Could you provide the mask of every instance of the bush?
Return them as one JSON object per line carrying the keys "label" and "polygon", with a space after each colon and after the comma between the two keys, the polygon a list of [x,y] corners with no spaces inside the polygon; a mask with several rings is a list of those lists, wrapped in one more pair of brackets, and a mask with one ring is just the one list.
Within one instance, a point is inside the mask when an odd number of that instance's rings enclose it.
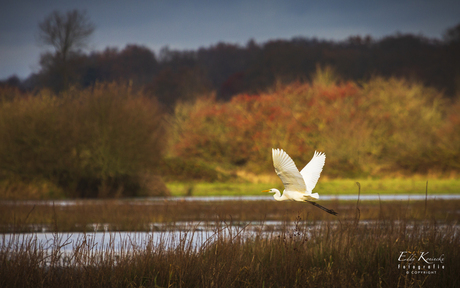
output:
{"label": "bush", "polygon": [[156,102],[132,91],[128,86],[112,84],[98,84],[93,89],[81,90],[73,90],[55,97],[45,90],[41,91],[37,95],[2,103],[0,110],[0,174],[6,180],[17,176],[24,181],[32,181],[36,179],[47,179],[63,188],[68,197],[103,197],[127,195],[131,196],[146,193],[141,190],[149,188],[142,185],[141,176],[147,174],[156,173],[156,168],[162,156],[166,138],[162,114]]}
{"label": "bush", "polygon": [[165,177],[166,179],[176,181],[204,181],[208,182],[223,181],[227,180],[231,178],[230,176],[218,171],[205,162],[201,160],[195,159],[184,159],[176,157],[170,157],[163,160],[161,164],[161,175]]}
{"label": "bush", "polygon": [[[326,75],[317,75],[312,83],[296,83],[276,87],[272,92],[255,95],[239,95],[226,103],[216,102],[213,97],[201,98],[192,103],[180,103],[176,106],[170,153],[183,158],[200,158],[208,162],[222,164],[227,163],[257,172],[272,171],[271,148],[280,147],[287,151],[297,163],[308,163],[315,149],[327,153],[327,164],[324,173],[330,176],[352,177],[390,173],[427,173],[434,170],[458,170],[458,165],[447,159],[447,155],[457,160],[460,152],[457,146],[445,140],[454,137],[447,132],[458,119],[451,112],[451,120],[443,118],[443,106],[440,93],[433,89],[403,80],[376,78],[361,85],[351,82],[338,83],[329,68],[317,71]],[[449,149],[444,152],[440,145],[445,145]],[[442,158],[438,153],[445,153]]]}
{"label": "bush", "polygon": [[431,153],[431,159],[435,159],[443,169],[445,172],[453,169],[460,170],[460,113],[459,115],[460,107],[460,98],[456,102],[447,109],[445,120],[439,130],[436,130],[435,141],[435,148]]}

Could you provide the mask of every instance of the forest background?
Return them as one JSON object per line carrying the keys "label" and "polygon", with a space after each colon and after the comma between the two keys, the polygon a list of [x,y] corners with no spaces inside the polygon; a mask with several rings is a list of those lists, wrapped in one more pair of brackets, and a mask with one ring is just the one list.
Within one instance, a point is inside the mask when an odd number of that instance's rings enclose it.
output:
{"label": "forest background", "polygon": [[43,198],[140,196],[168,194],[164,181],[203,182],[264,182],[264,178],[253,175],[273,174],[270,149],[275,146],[285,149],[297,163],[307,163],[316,149],[327,153],[327,166],[322,174],[324,178],[401,177],[420,175],[441,178],[456,178],[460,169],[460,26],[447,29],[443,40],[429,39],[420,35],[398,34],[379,39],[355,36],[341,42],[302,38],[255,43],[252,39],[244,46],[225,43],[189,51],[171,50],[165,46],[158,55],[144,46],[130,45],[121,50],[113,48],[87,53],[75,51],[63,62],[58,54],[44,53],[40,60],[41,70],[24,80],[12,76],[0,84],[0,198]]}

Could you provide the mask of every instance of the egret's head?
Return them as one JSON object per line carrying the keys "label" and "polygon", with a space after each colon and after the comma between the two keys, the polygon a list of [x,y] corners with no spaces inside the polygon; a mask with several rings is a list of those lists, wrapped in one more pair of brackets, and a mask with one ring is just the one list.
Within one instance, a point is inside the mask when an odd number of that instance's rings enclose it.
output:
{"label": "egret's head", "polygon": [[261,192],[270,193],[275,193],[279,190],[273,188],[268,190],[264,190]]}

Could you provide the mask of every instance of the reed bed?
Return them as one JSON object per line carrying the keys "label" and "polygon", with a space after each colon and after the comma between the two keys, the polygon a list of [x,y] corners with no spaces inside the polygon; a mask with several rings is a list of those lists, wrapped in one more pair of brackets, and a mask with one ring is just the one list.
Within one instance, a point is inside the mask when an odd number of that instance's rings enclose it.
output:
{"label": "reed bed", "polygon": [[[114,223],[109,230],[119,231],[117,221],[127,218],[122,226],[144,221],[170,223],[196,220],[216,223],[209,238],[196,245],[191,239],[202,237],[202,232],[192,226],[178,234],[163,231],[159,240],[149,231],[143,241],[128,237],[117,243],[112,236],[122,232],[105,232],[106,241],[102,250],[90,236],[92,232],[84,232],[77,241],[70,241],[62,233],[54,232],[48,242],[41,244],[31,238],[26,241],[6,241],[6,234],[0,236],[0,287],[7,287],[383,287],[460,287],[460,243],[458,201],[435,201],[428,202],[335,202],[321,203],[339,211],[339,218],[329,215],[314,207],[295,205],[300,203],[273,203],[269,201],[223,202],[196,202],[134,203],[128,201],[90,202],[78,205],[58,206],[36,206],[18,205],[8,206],[9,215],[14,214],[14,238],[26,237],[18,231],[27,231],[30,224],[49,218],[55,231],[76,230],[74,224],[94,221]],[[278,219],[283,223],[274,231],[251,229],[251,223],[241,225],[242,220],[261,220],[262,225],[270,219]],[[420,256],[434,258],[429,268]],[[3,228],[7,213],[2,212]],[[414,258],[411,262],[414,267],[408,265],[411,254]]]}
{"label": "reed bed", "polygon": [[[435,221],[412,221],[391,219],[377,224],[361,223],[357,217],[354,221],[323,221],[319,225],[306,222],[299,217],[294,228],[272,233],[248,233],[244,227],[235,231],[229,228],[217,229],[213,238],[195,247],[184,237],[179,238],[179,244],[174,245],[166,233],[159,243],[148,237],[142,244],[127,240],[118,245],[109,240],[103,251],[97,250],[94,243],[87,241],[85,236],[67,253],[65,247],[70,244],[57,233],[47,246],[38,246],[32,241],[26,241],[19,245],[2,243],[0,255],[0,287],[310,287],[458,287],[460,283],[458,272],[460,268],[460,237],[457,225],[442,225]],[[402,269],[399,265],[405,263],[398,260],[404,250],[414,254],[428,252],[431,257],[444,257],[440,267]],[[192,237],[197,232],[189,231]],[[423,261],[414,261],[417,266]]]}
{"label": "reed bed", "polygon": [[309,221],[326,220],[353,220],[359,211],[360,220],[383,220],[387,219],[406,220],[428,220],[433,219],[445,222],[457,222],[460,218],[459,210],[460,200],[399,201],[366,201],[357,203],[356,201],[321,201],[320,204],[338,212],[338,217],[332,216],[313,206],[305,203],[266,201],[177,201],[121,200],[80,200],[82,201],[46,202],[8,201],[0,202],[0,233],[37,232],[77,232],[100,231],[152,231],[152,223],[171,223],[189,221],[200,221],[204,222],[213,221],[269,221],[273,220],[288,221],[295,221],[298,216]]}

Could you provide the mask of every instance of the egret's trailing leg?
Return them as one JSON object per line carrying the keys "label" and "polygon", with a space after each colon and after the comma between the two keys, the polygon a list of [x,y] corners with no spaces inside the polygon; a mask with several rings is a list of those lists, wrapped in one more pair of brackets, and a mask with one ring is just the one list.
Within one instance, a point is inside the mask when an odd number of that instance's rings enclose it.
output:
{"label": "egret's trailing leg", "polygon": [[337,216],[338,214],[338,213],[331,209],[329,209],[323,206],[316,203],[317,202],[305,201],[323,210],[324,211],[325,211],[330,214]]}

